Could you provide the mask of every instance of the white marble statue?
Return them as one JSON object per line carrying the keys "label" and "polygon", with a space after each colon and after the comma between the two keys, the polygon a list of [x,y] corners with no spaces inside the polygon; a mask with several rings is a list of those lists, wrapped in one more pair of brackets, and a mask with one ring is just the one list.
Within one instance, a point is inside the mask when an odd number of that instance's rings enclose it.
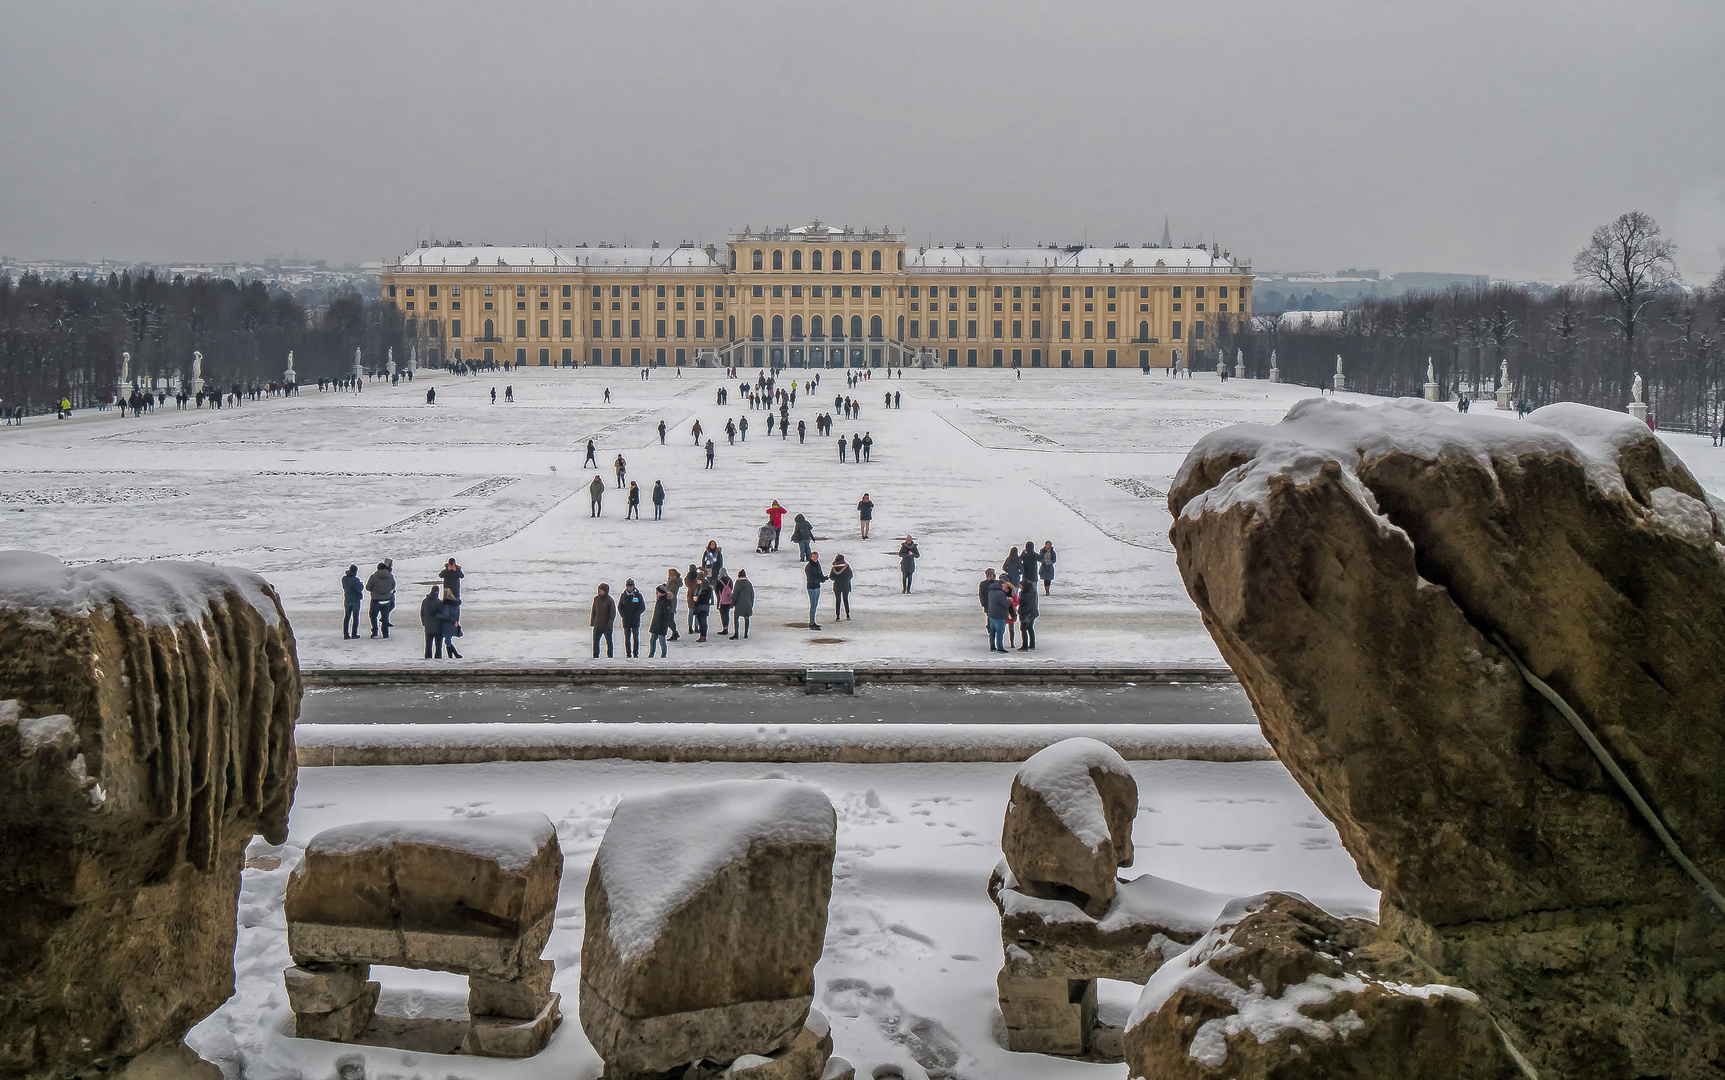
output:
{"label": "white marble statue", "polygon": [[1341,354],[1338,354],[1336,360],[1336,375],[1341,376],[1344,374],[1343,369],[1343,358]]}
{"label": "white marble statue", "polygon": [[360,347],[356,347],[355,354],[355,377],[363,380],[364,372]]}
{"label": "white marble statue", "polygon": [[1435,374],[1435,370],[1432,358],[1428,357],[1428,362],[1427,383],[1436,383]]}
{"label": "white marble statue", "polygon": [[202,355],[200,351],[193,350],[192,359],[192,383],[191,390],[194,395],[203,389],[203,381],[201,377],[201,369]]}
{"label": "white marble statue", "polygon": [[1279,371],[1277,352],[1273,349],[1270,359],[1270,367],[1272,371]]}
{"label": "white marble statue", "polygon": [[287,363],[287,368],[284,377],[285,382],[289,384],[293,384],[297,382],[297,378],[294,366],[293,352],[290,350],[288,354]]}
{"label": "white marble statue", "polygon": [[122,366],[119,380],[119,384],[123,387],[129,385],[131,381],[130,366],[130,351],[122,353]]}
{"label": "white marble statue", "polygon": [[1506,357],[1501,361],[1500,370],[1499,387],[1509,386],[1508,363]]}
{"label": "white marble statue", "polygon": [[1632,397],[1634,402],[1639,404],[1643,402],[1643,381],[1640,373],[1636,371],[1632,385]]}

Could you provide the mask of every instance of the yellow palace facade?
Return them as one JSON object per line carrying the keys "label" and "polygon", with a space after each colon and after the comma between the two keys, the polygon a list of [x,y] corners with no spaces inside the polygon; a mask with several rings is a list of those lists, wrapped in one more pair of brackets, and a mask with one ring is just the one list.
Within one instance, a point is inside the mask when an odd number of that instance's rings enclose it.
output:
{"label": "yellow palace facade", "polygon": [[407,317],[422,354],[433,360],[507,361],[529,366],[623,366],[713,364],[759,367],[949,366],[954,367],[1166,367],[1177,360],[1212,360],[1218,328],[1251,313],[1251,268],[1216,249],[1170,247],[908,247],[902,233],[829,227],[818,220],[804,227],[734,232],[725,246],[579,247],[423,246],[385,265],[379,276],[385,299]]}

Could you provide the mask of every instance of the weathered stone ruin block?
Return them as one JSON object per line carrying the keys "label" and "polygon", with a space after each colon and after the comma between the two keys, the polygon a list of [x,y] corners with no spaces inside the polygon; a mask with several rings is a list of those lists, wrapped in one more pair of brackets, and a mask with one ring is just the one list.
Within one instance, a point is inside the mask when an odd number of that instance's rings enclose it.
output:
{"label": "weathered stone ruin block", "polygon": [[232,994],[237,901],[245,849],[255,833],[282,843],[295,783],[293,732],[301,694],[293,636],[273,589],[257,575],[203,564],[161,563],[67,567],[49,556],[0,551],[0,791],[0,1055],[0,1076],[116,1067],[161,1045],[139,1068],[185,1053],[180,1038]]}
{"label": "weathered stone ruin block", "polygon": [[1445,981],[1365,919],[1335,919],[1299,897],[1274,893],[1232,902],[1202,939],[1152,976],[1123,1037],[1130,1077],[1160,1080],[1211,1080],[1217,1076],[1287,1080],[1372,1080],[1395,1077],[1453,1080],[1525,1080],[1523,1071],[1476,994]]}
{"label": "weathered stone ruin block", "polygon": [[563,861],[553,825],[543,814],[517,814],[446,821],[381,821],[335,827],[315,835],[289,881],[285,902],[289,947],[296,964],[285,976],[300,1036],[354,1042],[372,1020],[378,985],[364,981],[370,963],[448,971],[469,976],[469,1023],[462,1052],[497,1057],[528,1057],[542,1049],[560,1022],[558,995],[550,991],[554,964],[540,957],[550,933]]}
{"label": "weathered stone ruin block", "polygon": [[1713,1076],[1707,1057],[1725,1044],[1725,920],[1696,903],[1697,890],[1558,711],[1525,682],[1493,637],[1497,635],[1594,730],[1694,862],[1718,882],[1725,872],[1725,534],[1717,503],[1646,427],[1625,416],[1571,404],[1544,407],[1522,422],[1404,399],[1368,409],[1335,401],[1303,401],[1277,426],[1238,426],[1205,436],[1186,459],[1169,496],[1178,566],[1210,632],[1249,696],[1271,746],[1338,831],[1367,883],[1383,891],[1382,924],[1416,955],[1477,994],[1541,1075],[1602,1079]]}
{"label": "weathered stone ruin block", "polygon": [[805,1031],[826,927],[837,820],[828,798],[814,787],[782,780],[728,781],[627,798],[618,805],[598,852],[587,887],[580,1002],[581,1023],[611,1077],[656,1076],[700,1062],[725,1066],[748,1054],[770,1058]]}
{"label": "weathered stone ruin block", "polygon": [[1021,891],[1030,895],[1071,901],[1099,919],[1114,897],[1118,868],[1133,863],[1132,827],[1138,804],[1136,783],[1120,754],[1094,739],[1074,738],[1049,746],[1026,760],[1015,776],[1003,828],[1002,850]]}

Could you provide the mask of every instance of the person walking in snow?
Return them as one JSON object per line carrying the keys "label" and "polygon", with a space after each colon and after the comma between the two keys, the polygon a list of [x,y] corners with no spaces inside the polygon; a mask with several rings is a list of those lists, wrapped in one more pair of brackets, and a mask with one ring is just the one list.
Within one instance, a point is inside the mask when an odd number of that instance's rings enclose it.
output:
{"label": "person walking in snow", "polygon": [[866,491],[857,505],[859,515],[860,535],[862,539],[868,539],[874,506],[869,495]]}
{"label": "person walking in snow", "polygon": [[369,615],[371,637],[378,638],[381,616],[381,636],[387,640],[390,630],[390,615],[395,605],[394,597],[396,585],[392,572],[392,560],[385,559],[367,580],[366,587],[371,596]]}
{"label": "person walking in snow", "polygon": [[426,396],[426,405],[435,405],[436,395],[435,387],[433,387],[428,389]]}
{"label": "person walking in snow", "polygon": [[600,583],[591,607],[590,622],[593,639],[593,658],[599,659],[601,639],[606,646],[606,658],[614,658],[613,637],[613,626],[617,611],[617,605],[609,593],[608,583]]}
{"label": "person walking in snow", "polygon": [[865,431],[862,442],[863,461],[872,461],[872,446],[873,442],[871,433]]}
{"label": "person walking in snow", "polygon": [[805,443],[806,429],[806,424],[804,420],[799,419],[797,427],[799,438],[799,444]]}
{"label": "person walking in snow", "polygon": [[809,557],[814,536],[812,526],[801,513],[794,516],[792,542],[798,545],[800,561],[806,561]]}
{"label": "person walking in snow", "polygon": [[590,498],[590,516],[594,518],[601,516],[602,500],[605,493],[605,486],[599,477],[595,476],[589,486]]}
{"label": "person walking in snow", "polygon": [[595,441],[590,439],[587,443],[586,450],[586,455],[582,466],[584,470],[590,464],[596,471],[599,467],[596,458],[596,445]]}
{"label": "person walking in snow", "polygon": [[649,626],[649,658],[653,657],[656,651],[662,657],[668,658],[667,634],[675,629],[675,601],[665,584],[656,586],[654,607]]}
{"label": "person walking in snow", "polygon": [[1054,580],[1056,555],[1054,547],[1051,540],[1046,540],[1039,554],[1040,572],[1043,585],[1043,596],[1050,595],[1052,581]]}
{"label": "person walking in snow", "polygon": [[773,541],[772,550],[778,551],[782,528],[783,517],[788,511],[775,499],[765,513],[773,530]]}
{"label": "person walking in snow", "polygon": [[713,469],[715,458],[715,444],[712,439],[708,439],[705,445],[706,469]]}
{"label": "person walking in snow", "polygon": [[661,481],[656,480],[651,498],[655,513],[655,520],[661,520],[663,507],[665,500],[665,491]]}
{"label": "person walking in snow", "polygon": [[851,447],[853,463],[862,463],[862,441],[860,436],[853,432],[851,439]]}
{"label": "person walking in snow", "polygon": [[614,467],[618,489],[622,489],[624,485],[626,473],[626,461],[620,453],[615,460]]}
{"label": "person walking in snow", "polygon": [[628,488],[626,511],[626,520],[632,518],[639,520],[640,516],[639,509],[641,498],[637,482],[631,481]]}
{"label": "person walking in snow", "polygon": [[737,640],[740,631],[742,638],[747,639],[750,620],[752,616],[755,597],[754,584],[747,578],[746,571],[738,570],[732,589],[732,621],[731,640]]}
{"label": "person walking in snow", "polygon": [[490,403],[495,405],[497,401],[497,391],[495,387],[492,387],[490,391]]}
{"label": "person walking in snow", "polygon": [[639,658],[640,625],[646,609],[646,602],[632,578],[627,580],[625,588],[617,602],[618,615],[623,631],[626,658]]}
{"label": "person walking in snow", "polygon": [[841,463],[845,463],[847,459],[846,457],[847,451],[847,440],[842,436],[838,436],[838,440],[839,459]]}
{"label": "person walking in snow", "polygon": [[701,433],[702,429],[699,420],[693,421],[692,430],[694,445],[699,447],[701,442]]}
{"label": "person walking in snow", "polygon": [[828,578],[820,566],[818,552],[810,551],[804,570],[807,591],[809,598],[809,616],[808,629],[818,630],[822,627],[815,621],[822,591],[821,586]]}
{"label": "person walking in snow", "polygon": [[358,637],[359,615],[364,592],[364,582],[359,578],[357,564],[351,564],[341,580],[344,598],[343,633],[344,640]]}
{"label": "person walking in snow", "polygon": [[667,431],[667,427],[665,422],[662,418],[658,424],[657,429],[661,444],[665,446]]}
{"label": "person walking in snow", "polygon": [[902,586],[901,593],[906,594],[911,593],[916,560],[920,557],[920,553],[912,536],[907,534],[901,545],[898,553],[901,569]]}
{"label": "person walking in snow", "polygon": [[745,416],[738,421],[738,430],[740,439],[746,443],[746,436],[749,424],[747,417]]}

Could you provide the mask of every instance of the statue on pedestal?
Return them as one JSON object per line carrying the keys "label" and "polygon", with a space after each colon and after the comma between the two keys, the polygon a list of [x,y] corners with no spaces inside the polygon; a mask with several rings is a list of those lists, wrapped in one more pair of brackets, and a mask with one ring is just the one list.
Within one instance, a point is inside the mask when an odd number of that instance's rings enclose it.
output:
{"label": "statue on pedestal", "polygon": [[1281,380],[1276,350],[1272,350],[1270,361],[1270,366],[1269,381],[1273,383],[1279,383]]}
{"label": "statue on pedestal", "polygon": [[192,357],[193,361],[192,366],[191,391],[194,395],[203,390],[203,381],[201,377],[201,369],[202,355],[200,351],[194,350]]}
{"label": "statue on pedestal", "polygon": [[288,357],[287,369],[284,375],[284,379],[287,384],[291,385],[297,383],[297,378],[294,366],[293,352],[289,350]]}
{"label": "statue on pedestal", "polygon": [[1643,403],[1643,381],[1640,372],[1635,372],[1632,386],[1632,399],[1634,403]]}
{"label": "statue on pedestal", "polygon": [[1333,378],[1333,390],[1338,392],[1346,389],[1346,381],[1343,369],[1343,357],[1338,353],[1336,360],[1336,372]]}

